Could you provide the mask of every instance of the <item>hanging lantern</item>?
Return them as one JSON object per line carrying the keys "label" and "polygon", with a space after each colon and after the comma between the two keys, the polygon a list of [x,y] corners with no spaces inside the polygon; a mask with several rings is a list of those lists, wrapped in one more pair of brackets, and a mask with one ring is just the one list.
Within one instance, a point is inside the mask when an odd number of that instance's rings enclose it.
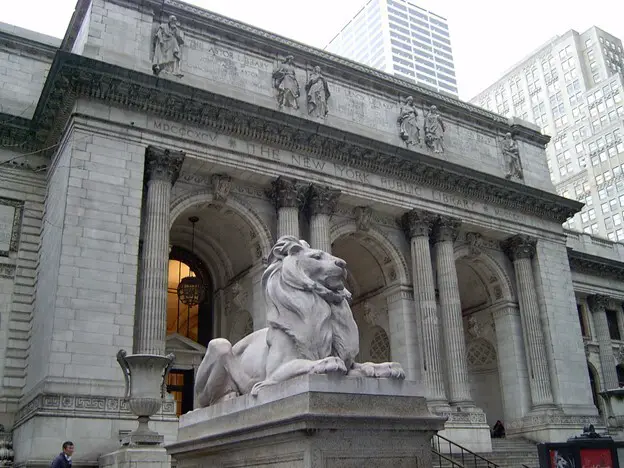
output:
{"label": "hanging lantern", "polygon": [[[177,292],[180,302],[190,307],[197,305],[203,301],[205,293],[203,284],[200,278],[189,275],[181,280],[177,288]],[[194,255],[194,240],[195,224],[199,219],[198,217],[194,216],[189,218],[189,220],[192,224],[193,228],[192,239],[192,251]]]}
{"label": "hanging lantern", "polygon": [[177,288],[177,291],[180,302],[191,307],[197,305],[203,301],[203,285],[200,279],[194,276],[187,276],[181,280]]}

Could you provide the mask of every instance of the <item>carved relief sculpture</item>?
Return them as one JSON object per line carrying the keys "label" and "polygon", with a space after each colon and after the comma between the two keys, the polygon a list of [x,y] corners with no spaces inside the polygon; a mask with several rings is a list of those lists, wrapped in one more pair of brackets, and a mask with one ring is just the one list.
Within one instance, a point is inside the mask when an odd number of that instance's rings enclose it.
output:
{"label": "carved relief sculpture", "polygon": [[278,91],[277,99],[280,108],[285,107],[290,107],[295,109],[299,108],[298,103],[298,99],[300,95],[300,88],[296,76],[294,62],[294,57],[289,55],[284,60],[284,62],[277,67],[272,76],[273,80],[273,87]]}
{"label": "carved relief sculpture", "polygon": [[432,105],[424,118],[424,125],[425,143],[428,148],[436,153],[440,153],[444,152],[444,139],[445,125],[435,105]]}
{"label": "carved relief sculpture", "polygon": [[359,206],[354,209],[355,217],[356,224],[358,231],[369,231],[372,221],[372,216],[373,212],[371,207],[365,206]]}
{"label": "carved relief sculpture", "polygon": [[210,341],[204,358],[197,372],[195,391],[197,407],[204,407],[244,394],[257,395],[262,388],[302,375],[335,373],[361,377],[402,379],[406,376],[399,363],[356,363],[354,359],[359,352],[359,332],[349,304],[351,296],[344,283],[347,273],[346,262],[323,251],[311,248],[307,243],[292,236],[282,236],[272,248],[262,280],[267,307],[266,315],[268,327],[251,333],[233,346],[228,340],[221,338]]}
{"label": "carved relief sculpture", "polygon": [[400,131],[400,136],[407,146],[420,144],[421,140],[420,135],[420,130],[417,119],[418,117],[418,113],[413,103],[413,96],[408,96],[405,103],[401,108],[398,120]]}
{"label": "carved relief sculpture", "polygon": [[152,68],[155,75],[159,75],[162,72],[168,73],[181,78],[183,75],[180,70],[180,64],[182,56],[182,52],[181,48],[184,43],[184,34],[179,28],[180,25],[175,16],[171,15],[167,23],[159,25],[153,40],[154,51]]}
{"label": "carved relief sculpture", "polygon": [[308,113],[316,117],[324,118],[328,113],[328,100],[331,94],[326,80],[323,76],[319,66],[315,66],[305,87],[307,95],[307,99]]}
{"label": "carved relief sculpture", "polygon": [[508,132],[505,136],[502,143],[502,150],[506,166],[506,173],[505,177],[508,179],[512,178],[523,179],[523,172],[519,152],[518,143],[513,139],[512,134]]}
{"label": "carved relief sculpture", "polygon": [[227,199],[231,190],[232,184],[232,178],[229,176],[218,174],[213,174],[211,178],[211,182],[213,191],[213,201],[220,203],[224,203]]}

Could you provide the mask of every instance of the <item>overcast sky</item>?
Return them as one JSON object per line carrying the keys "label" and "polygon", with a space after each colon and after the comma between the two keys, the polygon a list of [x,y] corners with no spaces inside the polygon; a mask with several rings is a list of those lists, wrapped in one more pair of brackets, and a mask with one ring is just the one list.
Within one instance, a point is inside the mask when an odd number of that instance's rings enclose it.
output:
{"label": "overcast sky", "polygon": [[[562,0],[524,0],[515,2],[492,0],[416,0],[413,2],[448,18],[460,96],[464,100],[470,99],[502,75],[505,71],[553,37],[573,28],[579,32],[595,25],[624,40],[624,0],[597,0],[578,2],[579,7],[572,6],[573,2]],[[368,0],[188,0],[192,4],[322,49],[336,33],[347,23]],[[76,3],[76,0],[4,0],[2,5],[0,21],[61,38],[64,34]]]}

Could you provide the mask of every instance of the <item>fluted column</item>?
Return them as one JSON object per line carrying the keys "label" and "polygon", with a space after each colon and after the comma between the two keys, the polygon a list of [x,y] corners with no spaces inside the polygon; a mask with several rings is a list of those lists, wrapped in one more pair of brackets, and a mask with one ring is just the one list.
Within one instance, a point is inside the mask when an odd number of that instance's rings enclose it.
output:
{"label": "fluted column", "polygon": [[276,207],[278,220],[277,225],[277,237],[279,238],[285,235],[291,235],[300,238],[299,219],[299,210],[300,202],[299,191],[296,181],[288,178],[278,177],[272,184],[269,194],[273,201]]}
{"label": "fluted column", "polygon": [[449,390],[449,403],[454,404],[472,404],[469,386],[462,314],[454,252],[454,242],[461,224],[459,220],[447,217],[439,217],[434,225],[433,236],[436,248],[436,264],[442,323],[442,333],[446,358],[446,366]]}
{"label": "fluted column", "polygon": [[419,342],[421,343],[422,365],[428,401],[448,404],[441,367],[442,358],[440,348],[440,329],[435,294],[435,289],[429,241],[430,232],[436,216],[430,213],[414,209],[403,216],[403,226],[410,242],[414,299],[414,320],[405,320],[406,345],[408,352],[408,365],[413,365],[410,358],[418,356]]}
{"label": "fluted column", "polygon": [[540,313],[532,264],[532,260],[536,251],[536,239],[523,235],[517,235],[507,240],[504,246],[507,254],[513,262],[515,272],[522,326],[527,356],[527,367],[533,407],[544,405],[550,405],[554,403],[550,381],[543,329],[540,318]]}
{"label": "fluted column", "polygon": [[615,360],[612,347],[612,342],[609,330],[606,312],[606,307],[608,303],[608,297],[599,295],[593,295],[588,297],[588,303],[593,316],[599,348],[599,356],[602,373],[602,390],[608,390],[615,389],[619,387]]}
{"label": "fluted column", "polygon": [[163,355],[165,350],[167,298],[167,275],[169,243],[170,200],[172,186],[179,174],[185,153],[171,151],[151,146],[147,148],[145,164],[146,177],[145,218],[143,249],[141,260],[140,306],[137,318],[137,335],[134,345],[134,353],[156,354]]}
{"label": "fluted column", "polygon": [[331,253],[330,225],[329,220],[336,207],[341,191],[327,187],[312,185],[310,189],[309,202],[310,224],[310,247]]}

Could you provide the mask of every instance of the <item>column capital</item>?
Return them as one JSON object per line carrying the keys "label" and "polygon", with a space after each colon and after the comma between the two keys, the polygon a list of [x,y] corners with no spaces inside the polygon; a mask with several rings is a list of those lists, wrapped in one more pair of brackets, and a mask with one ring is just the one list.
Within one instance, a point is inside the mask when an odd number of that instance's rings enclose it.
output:
{"label": "column capital", "polygon": [[512,261],[515,261],[521,259],[532,259],[536,252],[537,239],[527,235],[520,234],[509,238],[503,242],[503,248],[505,252]]}
{"label": "column capital", "polygon": [[591,295],[587,297],[588,304],[591,311],[593,313],[601,312],[605,310],[610,300],[608,296],[600,295]]}
{"label": "column capital", "polygon": [[404,214],[401,219],[401,223],[404,231],[409,240],[415,237],[427,237],[430,235],[433,225],[437,218],[435,214],[423,210],[413,209]]}
{"label": "column capital", "polygon": [[432,232],[434,241],[435,243],[447,241],[454,242],[458,235],[461,224],[461,220],[446,216],[438,216],[433,226]]}
{"label": "column capital", "polygon": [[280,176],[271,183],[271,188],[266,191],[267,194],[271,199],[277,209],[298,207],[302,205],[303,187],[296,180]]}
{"label": "column capital", "polygon": [[309,197],[309,209],[312,216],[320,214],[331,215],[335,210],[341,193],[340,190],[324,186],[321,186],[313,184],[310,188]]}
{"label": "column capital", "polygon": [[145,166],[146,176],[147,180],[160,180],[168,182],[173,185],[178,177],[185,157],[185,153],[181,151],[173,151],[149,145],[146,149]]}

